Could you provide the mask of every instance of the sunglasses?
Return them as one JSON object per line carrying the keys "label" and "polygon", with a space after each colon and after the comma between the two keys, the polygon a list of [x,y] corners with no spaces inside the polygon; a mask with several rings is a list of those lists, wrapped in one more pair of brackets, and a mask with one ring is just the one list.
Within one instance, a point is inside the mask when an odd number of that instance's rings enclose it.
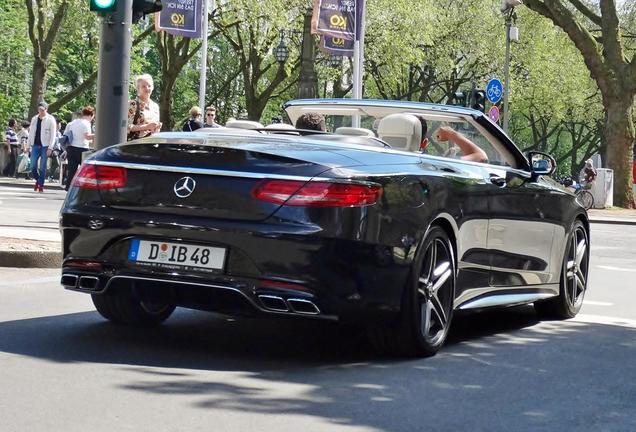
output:
{"label": "sunglasses", "polygon": [[206,113],[206,116],[215,116],[215,113]]}

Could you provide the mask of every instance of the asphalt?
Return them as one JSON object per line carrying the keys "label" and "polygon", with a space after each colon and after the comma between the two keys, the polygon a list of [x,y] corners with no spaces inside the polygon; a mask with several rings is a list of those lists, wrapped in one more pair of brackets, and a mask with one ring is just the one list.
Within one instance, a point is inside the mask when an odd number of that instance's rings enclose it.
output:
{"label": "asphalt", "polygon": [[[43,212],[41,219],[52,219],[50,220],[40,220],[18,229],[14,228],[2,230],[0,224],[0,267],[29,268],[60,268],[62,258],[60,237],[59,232],[54,229],[57,219],[58,206],[56,212]],[[587,212],[591,223],[600,224],[636,225],[636,209],[628,209],[613,208],[609,209],[592,209]],[[0,192],[7,191],[4,196],[11,195],[11,191],[30,191],[33,186],[33,180],[5,178],[0,178]],[[58,183],[47,183],[46,188],[49,193],[42,195],[33,195],[41,200],[60,201],[63,197],[63,187]],[[0,205],[0,221],[11,219],[15,215],[9,214],[8,206]]]}

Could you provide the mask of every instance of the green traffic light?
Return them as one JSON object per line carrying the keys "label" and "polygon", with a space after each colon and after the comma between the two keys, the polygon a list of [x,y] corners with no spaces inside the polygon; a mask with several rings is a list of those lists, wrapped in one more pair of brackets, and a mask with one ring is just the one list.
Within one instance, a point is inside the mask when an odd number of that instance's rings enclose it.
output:
{"label": "green traffic light", "polygon": [[95,0],[95,5],[99,8],[108,8],[114,5],[114,4],[116,0]]}
{"label": "green traffic light", "polygon": [[116,7],[117,0],[90,0],[90,10],[98,12],[107,12],[114,11]]}

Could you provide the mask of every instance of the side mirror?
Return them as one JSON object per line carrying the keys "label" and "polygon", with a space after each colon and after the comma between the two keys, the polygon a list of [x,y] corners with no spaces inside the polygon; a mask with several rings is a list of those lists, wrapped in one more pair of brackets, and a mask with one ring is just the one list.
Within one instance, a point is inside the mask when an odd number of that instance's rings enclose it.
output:
{"label": "side mirror", "polygon": [[527,153],[527,157],[531,167],[531,172],[534,178],[543,175],[549,176],[555,171],[556,167],[556,162],[554,158],[550,155],[546,153],[533,151]]}

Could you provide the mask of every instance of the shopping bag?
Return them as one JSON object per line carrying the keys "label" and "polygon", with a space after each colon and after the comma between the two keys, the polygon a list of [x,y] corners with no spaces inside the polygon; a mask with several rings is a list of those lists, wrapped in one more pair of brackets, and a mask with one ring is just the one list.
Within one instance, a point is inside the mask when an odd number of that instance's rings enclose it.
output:
{"label": "shopping bag", "polygon": [[30,172],[30,159],[27,153],[22,153],[18,158],[18,173],[26,173]]}

